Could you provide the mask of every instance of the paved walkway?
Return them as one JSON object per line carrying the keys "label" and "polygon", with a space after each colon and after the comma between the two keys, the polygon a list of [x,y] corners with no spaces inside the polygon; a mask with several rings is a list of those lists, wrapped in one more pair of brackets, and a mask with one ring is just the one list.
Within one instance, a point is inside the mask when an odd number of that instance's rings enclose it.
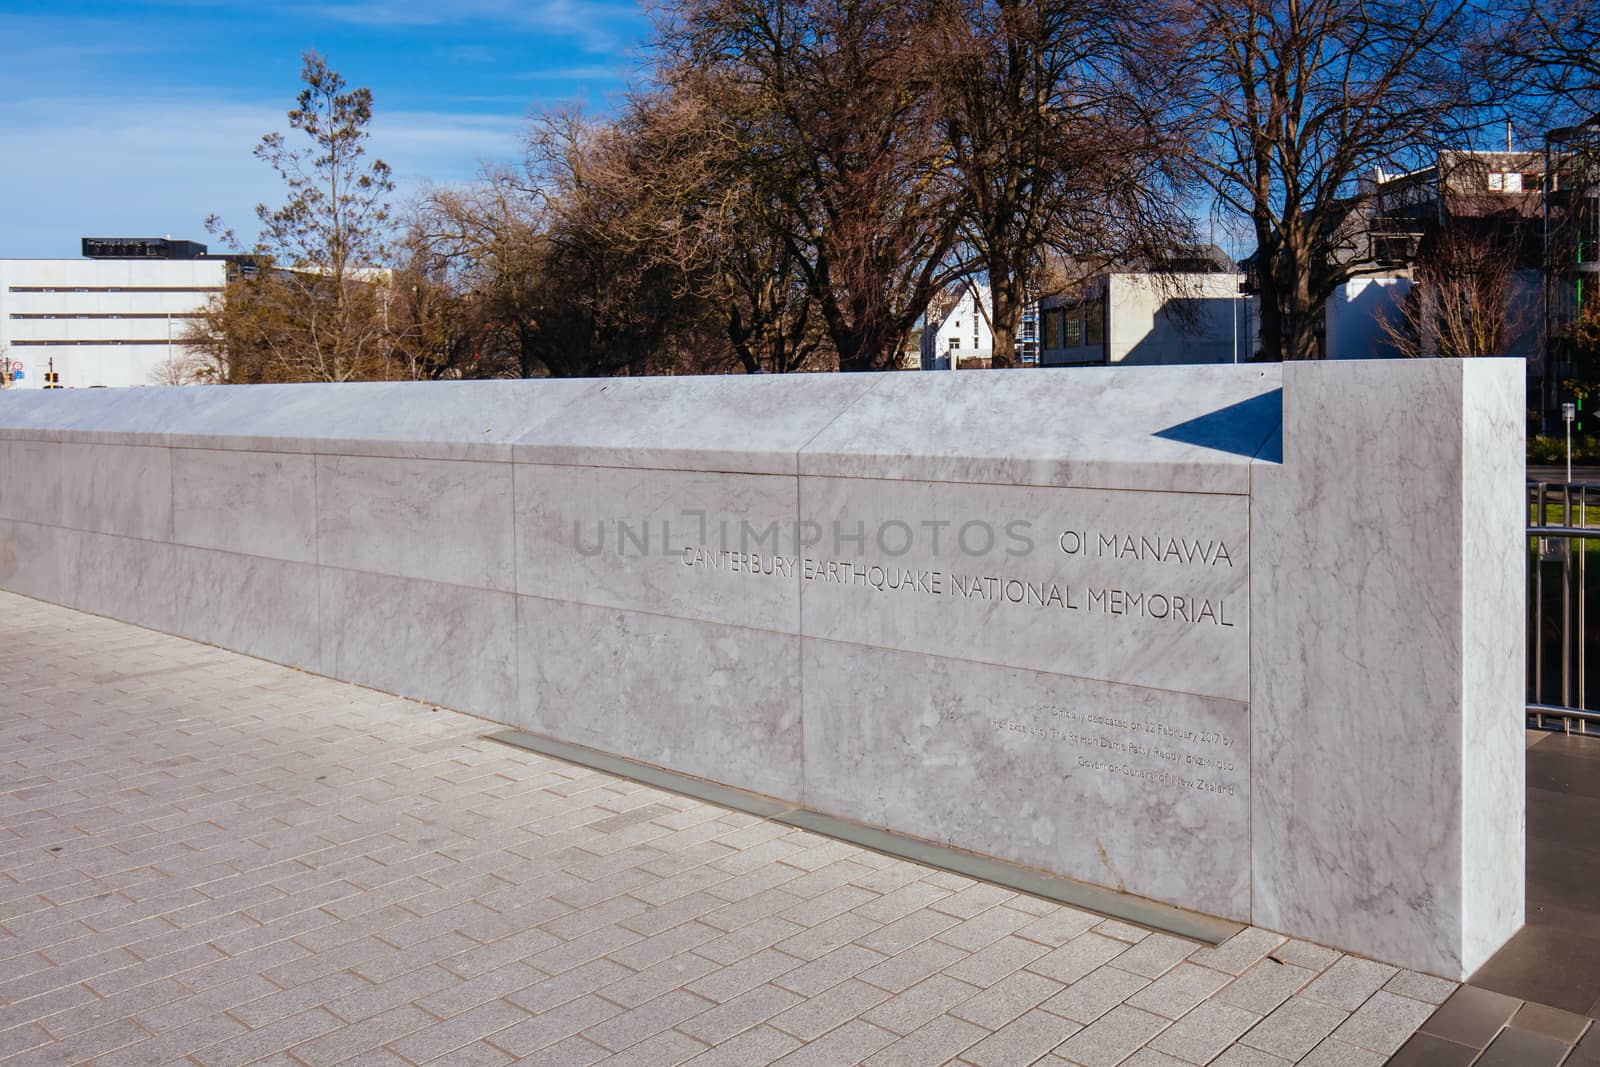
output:
{"label": "paved walkway", "polygon": [[1252,929],[1214,950],[483,740],[482,721],[91,616],[0,593],[0,1064],[390,1064],[821,1064],[1027,1064],[1377,1067],[1454,991],[1454,985]]}

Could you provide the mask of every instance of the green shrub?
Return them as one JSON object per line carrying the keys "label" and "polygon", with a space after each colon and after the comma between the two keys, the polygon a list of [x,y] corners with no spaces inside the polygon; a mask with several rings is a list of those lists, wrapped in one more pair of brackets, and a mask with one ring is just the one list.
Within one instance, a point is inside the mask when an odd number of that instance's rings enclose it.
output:
{"label": "green shrub", "polygon": [[[1565,436],[1532,435],[1527,440],[1527,462],[1542,464],[1562,464],[1567,459]],[[1592,464],[1600,461],[1600,435],[1574,434],[1572,441],[1572,456],[1574,463]]]}

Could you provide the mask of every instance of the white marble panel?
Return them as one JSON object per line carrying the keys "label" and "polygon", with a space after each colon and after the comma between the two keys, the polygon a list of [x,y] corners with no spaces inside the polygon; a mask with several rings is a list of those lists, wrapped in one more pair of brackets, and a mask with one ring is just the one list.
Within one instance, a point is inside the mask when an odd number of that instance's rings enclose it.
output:
{"label": "white marble panel", "polygon": [[75,529],[162,541],[170,540],[172,531],[172,475],[170,450],[160,447],[65,442],[58,445],[57,470],[61,485],[61,524]]}
{"label": "white marble panel", "polygon": [[791,633],[799,632],[799,603],[795,521],[796,485],[792,476],[534,465],[516,464],[517,580],[519,593],[601,606],[622,608]]}
{"label": "white marble panel", "polygon": [[806,444],[798,461],[801,474],[1049,486],[1247,493],[1249,460],[1280,421],[1280,367],[1254,364],[1233,366],[1089,367],[1008,374],[917,373],[884,375],[875,387]]}
{"label": "white marble panel", "polygon": [[309,564],[197,548],[175,547],[175,599],[173,633],[250,655],[314,672],[322,670],[319,634],[317,567]]}
{"label": "white marble panel", "polygon": [[1519,707],[1526,684],[1527,541],[1525,536],[1524,379],[1520,372],[1507,374],[1491,363],[1472,360],[1463,365],[1463,522],[1463,602],[1462,799],[1464,910],[1463,973],[1471,973],[1494,953],[1524,921],[1524,886],[1522,877],[1505,877],[1507,865],[1525,852],[1525,805],[1516,801],[1525,796],[1524,715]]}
{"label": "white marble panel", "polygon": [[1249,698],[1249,499],[1236,496],[801,477],[802,536],[812,541],[801,564],[802,623],[805,635],[1238,700]]}
{"label": "white marble panel", "polygon": [[434,382],[346,382],[332,386],[312,384],[185,387],[182,398],[160,394],[152,400],[171,408],[165,426],[170,444],[193,447],[262,449],[408,458],[509,460],[511,442],[596,385],[592,380],[537,380]]}
{"label": "white marble panel", "polygon": [[430,701],[502,722],[510,720],[516,700],[516,611],[514,594],[323,567],[320,573],[321,661],[324,674],[422,701]]}
{"label": "white marble panel", "polygon": [[70,533],[57,527],[0,519],[0,589],[57,604],[70,604],[73,595],[67,583]]}
{"label": "white marble panel", "polygon": [[175,577],[172,544],[77,530],[57,529],[51,532],[59,539],[64,552],[67,606],[161,631],[174,631]]}
{"label": "white marble panel", "polygon": [[77,389],[69,393],[31,389],[0,391],[0,436],[21,436],[44,440],[156,445],[166,444],[166,432],[172,421],[191,406],[198,395],[193,387],[171,388],[143,387],[113,389]]}
{"label": "white marble panel", "polygon": [[794,801],[801,790],[800,638],[794,636],[527,597],[519,597],[521,701],[513,722],[526,730],[763,794]]}
{"label": "white marble panel", "polygon": [[1243,922],[1249,915],[1250,818],[1247,709],[1243,704],[808,638],[804,651],[806,803],[818,810]]}
{"label": "white marble panel", "polygon": [[316,474],[312,455],[224,450],[173,449],[173,522],[175,543],[313,564],[316,560]]}
{"label": "white marble panel", "polygon": [[359,456],[437,459],[510,459],[510,443],[596,386],[590,379],[520,379],[513,381],[406,382],[339,382],[338,386],[281,386],[219,387],[171,425],[171,443],[206,448],[266,448]]}
{"label": "white marble panel", "polygon": [[514,540],[511,463],[339,456],[316,457],[318,560],[324,565],[510,592],[514,587]]}
{"label": "white marble panel", "polygon": [[0,517],[43,525],[60,525],[62,518],[62,491],[60,445],[50,441],[12,439],[0,441]]}
{"label": "white marble panel", "polygon": [[70,398],[40,390],[0,391],[0,437],[23,435],[42,439],[85,442],[452,459],[510,459],[510,443],[598,383],[593,380],[542,380],[435,382],[365,382],[121,388],[74,391]]}
{"label": "white marble panel", "polygon": [[606,379],[565,405],[563,409],[524,434],[514,449],[516,460],[537,463],[790,474],[796,472],[796,452],[888,375],[801,374],[647,377]]}
{"label": "white marble panel", "polygon": [[[1522,899],[1523,859],[1505,820],[1522,809],[1520,744],[1513,728],[1491,723],[1496,715],[1515,725],[1521,719],[1521,683],[1508,684],[1521,659],[1521,638],[1503,641],[1521,625],[1523,564],[1508,557],[1521,551],[1521,503],[1509,489],[1509,465],[1521,462],[1520,417],[1508,421],[1500,407],[1475,414],[1466,406],[1465,375],[1485,375],[1484,388],[1520,398],[1523,368],[1512,361],[1440,359],[1286,365],[1283,464],[1257,464],[1252,501],[1252,729],[1254,832],[1254,923],[1451,978],[1465,978],[1488,944],[1506,939],[1515,925],[1502,908],[1474,915],[1466,878],[1487,879],[1489,901]],[[1499,619],[1492,654],[1503,666],[1469,668],[1470,658],[1491,650],[1468,615]],[[1479,461],[1479,476],[1469,480],[1463,442],[1472,436],[1472,450],[1512,457]],[[1505,511],[1472,522],[1486,539],[1475,551],[1464,514],[1497,506]],[[1467,812],[1501,810],[1480,835],[1465,828]],[[1478,748],[1475,779],[1462,745]]]}

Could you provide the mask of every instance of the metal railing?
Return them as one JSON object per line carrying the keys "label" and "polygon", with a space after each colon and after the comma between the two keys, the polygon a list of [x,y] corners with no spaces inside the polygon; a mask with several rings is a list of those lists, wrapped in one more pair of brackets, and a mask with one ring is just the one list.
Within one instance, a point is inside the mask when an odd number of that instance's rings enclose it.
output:
{"label": "metal railing", "polygon": [[[1587,626],[1587,606],[1592,594],[1600,595],[1600,483],[1551,483],[1528,481],[1529,556],[1527,717],[1529,726],[1600,736],[1600,709],[1590,705],[1588,668],[1591,636]],[[1587,558],[1591,551],[1597,553],[1596,577],[1590,580]]]}

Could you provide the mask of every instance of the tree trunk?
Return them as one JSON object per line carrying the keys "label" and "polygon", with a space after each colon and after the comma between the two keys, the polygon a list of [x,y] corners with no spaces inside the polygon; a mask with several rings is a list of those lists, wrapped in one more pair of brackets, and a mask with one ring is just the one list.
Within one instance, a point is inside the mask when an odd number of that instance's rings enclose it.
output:
{"label": "tree trunk", "polygon": [[1261,271],[1258,289],[1259,301],[1259,329],[1262,357],[1268,362],[1280,362],[1284,359],[1283,340],[1283,320],[1278,285],[1269,268]]}
{"label": "tree trunk", "polygon": [[1009,368],[1015,365],[1016,338],[1023,310],[1024,298],[1017,274],[1009,264],[996,257],[990,259],[989,266],[991,301],[990,319],[993,341],[991,365],[995,368]]}

